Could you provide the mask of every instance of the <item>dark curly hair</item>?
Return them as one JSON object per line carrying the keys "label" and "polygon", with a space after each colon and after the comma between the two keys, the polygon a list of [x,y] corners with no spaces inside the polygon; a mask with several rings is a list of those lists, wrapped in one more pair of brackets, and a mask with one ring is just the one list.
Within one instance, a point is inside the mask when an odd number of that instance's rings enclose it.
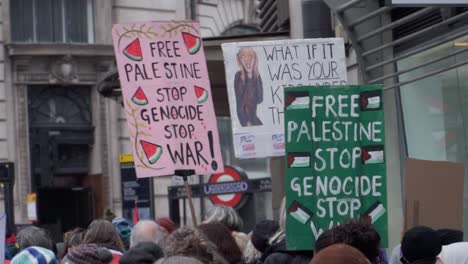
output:
{"label": "dark curly hair", "polygon": [[325,232],[319,237],[316,243],[316,250],[317,252],[333,244],[346,244],[355,247],[367,257],[371,263],[379,263],[379,252],[381,237],[373,226],[362,220],[350,220],[344,224],[337,226],[332,229]]}
{"label": "dark curly hair", "polygon": [[166,253],[167,257],[176,256],[184,256],[197,258],[199,260],[204,263],[212,263],[214,260],[214,254],[216,251],[216,246],[203,235],[200,231],[186,227],[183,227],[173,232],[168,238],[166,244]]}
{"label": "dark curly hair", "polygon": [[228,262],[233,264],[241,262],[243,256],[241,251],[232,235],[230,230],[224,225],[220,223],[210,223],[206,224],[201,224],[198,228],[209,240],[217,246],[218,251],[224,258]]}

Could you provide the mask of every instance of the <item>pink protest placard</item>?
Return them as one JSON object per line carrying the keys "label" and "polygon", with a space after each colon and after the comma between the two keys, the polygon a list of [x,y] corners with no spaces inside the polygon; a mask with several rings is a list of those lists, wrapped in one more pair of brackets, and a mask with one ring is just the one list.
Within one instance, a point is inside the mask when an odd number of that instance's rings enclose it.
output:
{"label": "pink protest placard", "polygon": [[192,21],[152,21],[143,23],[125,24],[115,24],[112,31],[114,46],[123,98],[132,145],[137,176],[142,177],[173,175],[175,170],[183,170],[194,169],[197,174],[205,174],[218,173],[224,170],[220,148],[218,132],[206,62],[198,22]]}

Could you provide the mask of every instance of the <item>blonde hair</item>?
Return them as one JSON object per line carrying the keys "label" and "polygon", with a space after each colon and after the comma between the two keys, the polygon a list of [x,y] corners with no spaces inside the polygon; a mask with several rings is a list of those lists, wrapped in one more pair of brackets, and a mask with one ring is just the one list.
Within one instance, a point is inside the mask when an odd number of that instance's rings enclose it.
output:
{"label": "blonde hair", "polygon": [[241,61],[241,57],[243,53],[246,53],[253,56],[254,57],[253,74],[252,74],[254,78],[257,78],[259,76],[258,69],[258,58],[256,53],[254,49],[250,47],[242,47],[244,48],[240,48],[238,53],[237,54],[237,61],[239,66],[241,70],[241,74],[240,76],[242,81],[244,82],[246,79],[246,71]]}

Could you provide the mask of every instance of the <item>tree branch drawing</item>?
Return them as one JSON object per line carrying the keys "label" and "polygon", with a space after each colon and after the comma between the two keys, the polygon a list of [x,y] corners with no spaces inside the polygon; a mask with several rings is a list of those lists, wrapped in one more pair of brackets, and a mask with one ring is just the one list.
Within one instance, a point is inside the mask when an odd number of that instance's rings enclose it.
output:
{"label": "tree branch drawing", "polygon": [[138,143],[138,140],[140,136],[150,136],[152,135],[148,132],[144,131],[140,128],[147,128],[147,126],[143,123],[138,123],[137,115],[136,114],[138,109],[136,108],[132,108],[131,105],[130,101],[126,101],[126,108],[131,110],[127,112],[127,118],[132,118],[132,119],[128,121],[129,125],[135,128],[135,134],[134,134],[129,130],[130,135],[134,140],[134,147],[137,155],[136,155],[141,164],[137,165],[137,167],[146,169],[155,170],[160,170],[165,168],[163,167],[157,168],[151,167],[145,159],[143,151],[141,147]]}
{"label": "tree branch drawing", "polygon": [[125,26],[122,27],[124,31],[120,32],[119,30],[115,29],[115,34],[119,37],[118,42],[118,46],[120,49],[120,45],[123,38],[141,37],[145,37],[149,40],[151,40],[153,36],[158,37],[157,33],[153,31],[154,26],[151,26],[145,29],[146,25],[147,24],[143,24],[137,29],[137,24],[132,24],[130,28],[129,28]]}
{"label": "tree branch drawing", "polygon": [[173,21],[164,25],[160,25],[160,28],[163,32],[162,37],[164,37],[168,36],[171,38],[182,32],[192,33],[191,32],[191,30],[195,31],[199,35],[199,31],[192,25],[192,23],[177,21]]}

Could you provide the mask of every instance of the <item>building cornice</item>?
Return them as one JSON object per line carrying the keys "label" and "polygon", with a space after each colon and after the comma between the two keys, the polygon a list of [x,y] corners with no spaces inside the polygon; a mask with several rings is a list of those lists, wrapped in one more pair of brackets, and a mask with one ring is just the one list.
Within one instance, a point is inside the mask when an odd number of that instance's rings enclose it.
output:
{"label": "building cornice", "polygon": [[101,57],[114,57],[114,51],[112,45],[93,44],[74,44],[52,43],[13,43],[11,44],[7,44],[6,47],[8,56],[53,56],[68,55],[80,57],[80,56]]}

